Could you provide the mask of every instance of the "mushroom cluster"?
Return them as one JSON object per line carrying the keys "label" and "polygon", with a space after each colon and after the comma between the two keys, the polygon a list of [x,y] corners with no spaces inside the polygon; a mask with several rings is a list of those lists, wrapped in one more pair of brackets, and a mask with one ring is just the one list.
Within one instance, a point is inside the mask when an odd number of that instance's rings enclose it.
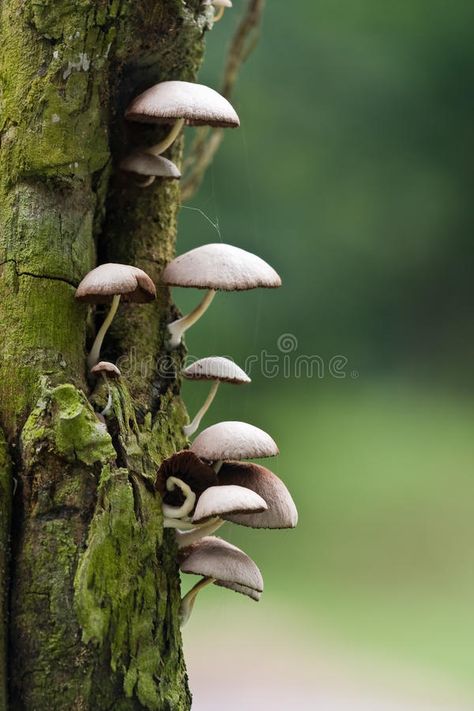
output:
{"label": "mushroom cluster", "polygon": [[[188,449],[175,453],[162,463],[157,473],[156,492],[161,496],[164,528],[174,529],[181,572],[202,575],[201,580],[182,598],[181,619],[183,625],[189,618],[199,591],[211,583],[238,592],[258,602],[263,591],[263,579],[258,567],[245,553],[229,543],[212,535],[227,522],[253,528],[282,529],[296,527],[298,516],[294,501],[283,481],[269,469],[250,460],[273,457],[280,453],[272,437],[259,428],[244,422],[228,421],[215,424],[199,433]],[[170,128],[164,138],[154,146],[134,151],[119,164],[122,171],[135,175],[138,185],[145,187],[157,179],[180,179],[180,169],[162,155],[174,142],[185,125],[205,125],[213,127],[238,127],[239,119],[234,109],[226,99],[208,87],[183,81],[164,81],[150,88],[135,98],[126,111],[126,120],[143,123],[168,124]],[[281,279],[275,270],[259,257],[235,246],[218,243],[204,245],[174,258],[162,272],[161,286],[203,289],[206,294],[193,311],[168,324],[168,347],[173,349],[179,346],[185,333],[206,311],[218,291],[242,291],[261,287],[274,288],[281,286]],[[152,280],[143,270],[131,265],[107,263],[96,267],[83,278],[76,291],[76,300],[94,305],[109,304],[109,310],[98,330],[87,360],[92,375],[103,378],[108,394],[106,405],[99,415],[102,419],[114,412],[114,401],[111,381],[122,376],[114,363],[100,359],[102,344],[121,302],[146,303],[156,298],[156,289]],[[184,436],[189,437],[195,434],[215,397],[221,383],[240,385],[250,383],[248,375],[228,358],[213,356],[199,359],[183,370],[182,376],[189,380],[210,381],[211,389],[203,405],[189,424],[184,426]],[[221,17],[225,7],[231,7],[231,0],[205,0],[215,8],[215,22]]]}
{"label": "mushroom cluster", "polygon": [[243,460],[271,457],[280,454],[277,445],[267,432],[247,423],[230,421],[217,423],[201,432],[188,450],[178,452],[163,462],[158,473],[156,485],[163,498],[164,527],[176,529],[181,572],[201,575],[202,579],[182,598],[181,621],[183,625],[188,621],[198,592],[211,583],[239,592],[258,602],[263,591],[263,579],[255,563],[243,552],[226,542],[211,535],[227,522],[253,528],[282,529],[295,527],[298,519],[297,509],[287,488],[281,479],[269,469],[261,465]]}

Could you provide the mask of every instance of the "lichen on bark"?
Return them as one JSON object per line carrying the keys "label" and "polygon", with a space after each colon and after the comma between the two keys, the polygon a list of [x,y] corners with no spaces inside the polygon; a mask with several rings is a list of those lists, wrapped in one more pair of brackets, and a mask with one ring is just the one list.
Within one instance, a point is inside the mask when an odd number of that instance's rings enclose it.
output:
{"label": "lichen on bark", "polygon": [[[167,290],[161,289],[153,306],[123,306],[106,345],[106,355],[130,362],[122,382],[113,385],[113,412],[104,427],[91,404],[104,398],[100,385],[94,391],[85,371],[85,348],[98,315],[73,299],[76,285],[98,260],[123,261],[142,266],[155,281],[174,250],[180,188],[158,182],[149,191],[141,191],[119,174],[118,161],[131,147],[154,140],[160,129],[124,125],[123,109],[132,96],[161,78],[194,79],[202,57],[208,17],[196,0],[3,0],[0,11],[1,152],[0,158],[0,422],[6,437],[0,444],[0,514],[0,549],[4,554],[10,528],[8,497],[13,476],[18,484],[13,499],[8,661],[0,627],[0,671],[9,660],[9,709],[47,711],[121,709],[186,710],[190,705],[178,620],[180,594],[173,535],[163,535],[160,502],[151,484],[162,459],[183,445],[181,429],[185,416],[174,374],[161,375],[156,363],[164,353],[163,332],[171,307]],[[173,158],[180,161],[182,139],[173,148]],[[180,353],[173,355],[174,365],[179,368]]]}

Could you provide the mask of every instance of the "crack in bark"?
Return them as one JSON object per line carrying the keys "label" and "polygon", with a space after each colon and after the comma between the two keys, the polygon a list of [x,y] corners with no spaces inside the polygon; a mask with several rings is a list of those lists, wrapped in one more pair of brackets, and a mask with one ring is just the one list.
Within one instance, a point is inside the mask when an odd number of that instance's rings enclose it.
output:
{"label": "crack in bark", "polygon": [[13,259],[7,259],[0,263],[0,267],[1,267],[7,264],[14,264],[15,273],[17,277],[28,276],[33,278],[50,280],[51,281],[57,281],[65,283],[77,290],[78,283],[75,282],[64,277],[53,275],[48,275],[36,274],[31,272],[25,271],[18,271],[18,265],[17,260]]}

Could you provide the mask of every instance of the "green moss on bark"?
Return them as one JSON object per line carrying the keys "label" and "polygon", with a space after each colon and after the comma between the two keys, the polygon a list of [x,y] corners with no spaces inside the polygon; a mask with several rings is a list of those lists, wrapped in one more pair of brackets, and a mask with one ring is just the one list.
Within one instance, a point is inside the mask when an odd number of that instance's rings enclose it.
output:
{"label": "green moss on bark", "polygon": [[181,652],[178,647],[169,649],[166,640],[167,634],[179,635],[179,619],[176,605],[170,605],[170,599],[178,589],[169,589],[168,576],[176,581],[176,571],[167,570],[160,556],[163,532],[160,499],[150,491],[144,481],[130,475],[126,469],[112,469],[105,467],[101,475],[96,510],[90,527],[86,551],[81,558],[75,579],[76,605],[85,643],[96,645],[110,661],[111,672],[119,674],[123,681],[123,691],[127,700],[136,697],[143,707],[151,710],[160,709],[168,704],[175,709],[185,708],[181,692],[170,695],[171,685],[161,685],[158,680],[174,677],[174,670],[182,668]]}
{"label": "green moss on bark", "polygon": [[12,480],[11,475],[11,464],[7,444],[2,432],[0,430],[0,711],[7,711],[7,599],[9,572],[10,538],[11,501]]}

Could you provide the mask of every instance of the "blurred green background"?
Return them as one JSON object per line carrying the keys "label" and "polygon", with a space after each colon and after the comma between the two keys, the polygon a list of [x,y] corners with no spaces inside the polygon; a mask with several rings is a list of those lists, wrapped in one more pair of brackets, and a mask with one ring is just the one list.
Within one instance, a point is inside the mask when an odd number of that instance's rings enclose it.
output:
{"label": "blurred green background", "polygon": [[[223,419],[243,419],[270,431],[280,445],[281,457],[268,463],[288,484],[300,509],[300,526],[294,532],[261,532],[227,527],[221,532],[255,558],[264,573],[267,588],[259,610],[284,610],[304,621],[310,642],[304,658],[311,654],[311,640],[337,640],[345,648],[428,670],[467,695],[474,707],[474,516],[473,280],[472,207],[474,8],[472,1],[408,0],[391,3],[368,0],[303,0],[297,3],[268,2],[260,44],[241,74],[234,101],[241,118],[241,130],[226,132],[224,143],[199,192],[181,212],[178,252],[221,239],[259,254],[281,272],[283,289],[218,295],[207,315],[187,336],[191,356],[229,355],[243,366],[252,355],[251,387],[223,387],[204,425]],[[239,0],[210,34],[202,81],[218,88],[230,35],[243,11]],[[226,614],[258,619],[251,604],[219,589],[203,593],[186,633],[191,647],[212,606],[226,605]],[[206,395],[206,386],[196,383],[183,387],[187,405],[193,413]],[[184,311],[198,302],[198,292],[175,289],[174,298]],[[342,356],[340,378],[331,376],[329,365],[333,356]],[[311,378],[300,356],[319,357]]]}

